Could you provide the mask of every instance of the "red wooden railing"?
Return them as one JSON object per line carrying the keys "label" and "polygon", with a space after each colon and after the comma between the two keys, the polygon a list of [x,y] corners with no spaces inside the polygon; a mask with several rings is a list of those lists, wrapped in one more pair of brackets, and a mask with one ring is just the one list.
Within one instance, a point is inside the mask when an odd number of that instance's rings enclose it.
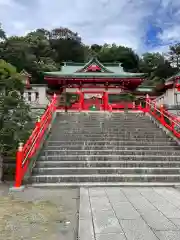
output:
{"label": "red wooden railing", "polygon": [[108,104],[108,110],[111,111],[117,110],[118,112],[118,110],[123,111],[126,109],[126,110],[139,111],[143,111],[143,108],[141,104],[135,104],[135,102],[123,102],[121,103],[114,103]]}
{"label": "red wooden railing", "polygon": [[56,110],[57,101],[57,97],[58,96],[54,95],[51,102],[42,116],[37,122],[33,131],[31,135],[25,144],[21,143],[19,145],[16,156],[16,168],[15,179],[15,183],[14,187],[18,188],[19,187],[21,186],[24,176],[30,163],[31,158],[35,155],[46,132],[52,120],[54,114]]}
{"label": "red wooden railing", "polygon": [[156,106],[156,102],[149,100],[151,99],[146,99],[146,106],[143,110],[144,112],[148,112],[149,113],[156,119],[165,127],[170,131],[174,134],[173,135],[177,137],[178,138],[180,138],[180,120],[177,116],[173,115],[166,110],[162,104],[160,107]]}

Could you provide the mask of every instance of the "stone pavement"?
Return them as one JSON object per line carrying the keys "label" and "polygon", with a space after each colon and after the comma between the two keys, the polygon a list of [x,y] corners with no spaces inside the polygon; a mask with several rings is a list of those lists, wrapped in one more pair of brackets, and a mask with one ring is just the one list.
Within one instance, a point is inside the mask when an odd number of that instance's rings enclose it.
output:
{"label": "stone pavement", "polygon": [[173,188],[131,188],[106,187],[102,188],[81,188],[80,193],[80,202],[79,225],[79,240],[180,240],[180,191]]}

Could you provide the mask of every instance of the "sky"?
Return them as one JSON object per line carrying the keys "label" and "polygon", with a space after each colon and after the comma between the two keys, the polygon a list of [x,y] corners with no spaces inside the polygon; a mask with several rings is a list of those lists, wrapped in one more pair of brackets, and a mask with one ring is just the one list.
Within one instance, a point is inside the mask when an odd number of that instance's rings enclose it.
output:
{"label": "sky", "polygon": [[78,32],[85,44],[102,44],[106,43],[110,44],[114,43],[132,48],[139,53],[148,52],[146,51],[155,52],[159,51],[163,52],[167,51],[169,45],[180,41],[180,0],[50,0],[0,0],[0,22],[7,35],[23,35],[38,28],[52,29],[58,27],[66,27],[75,32]]}

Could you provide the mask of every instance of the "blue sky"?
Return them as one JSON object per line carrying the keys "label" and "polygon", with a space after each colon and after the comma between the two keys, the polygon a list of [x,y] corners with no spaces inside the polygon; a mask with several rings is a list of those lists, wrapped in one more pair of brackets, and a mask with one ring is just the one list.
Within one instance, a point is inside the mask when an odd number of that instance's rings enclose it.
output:
{"label": "blue sky", "polygon": [[97,43],[98,44],[108,43],[110,44],[114,43],[130,47],[140,53],[147,51],[151,51],[154,52],[159,51],[163,52],[168,50],[168,45],[180,41],[180,0],[50,0],[0,0],[0,21],[2,24],[4,29],[8,35],[23,35],[38,28],[45,28],[50,29],[61,26],[63,27],[67,27],[72,30],[79,33],[84,43],[89,44]]}

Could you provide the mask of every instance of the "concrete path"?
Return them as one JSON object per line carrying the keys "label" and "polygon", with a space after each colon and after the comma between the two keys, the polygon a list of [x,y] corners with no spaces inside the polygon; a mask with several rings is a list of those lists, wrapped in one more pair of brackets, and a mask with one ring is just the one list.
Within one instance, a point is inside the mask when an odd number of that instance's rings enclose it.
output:
{"label": "concrete path", "polygon": [[180,191],[172,188],[114,188],[108,188],[81,188],[80,193],[80,204],[79,227],[79,240],[180,240]]}

